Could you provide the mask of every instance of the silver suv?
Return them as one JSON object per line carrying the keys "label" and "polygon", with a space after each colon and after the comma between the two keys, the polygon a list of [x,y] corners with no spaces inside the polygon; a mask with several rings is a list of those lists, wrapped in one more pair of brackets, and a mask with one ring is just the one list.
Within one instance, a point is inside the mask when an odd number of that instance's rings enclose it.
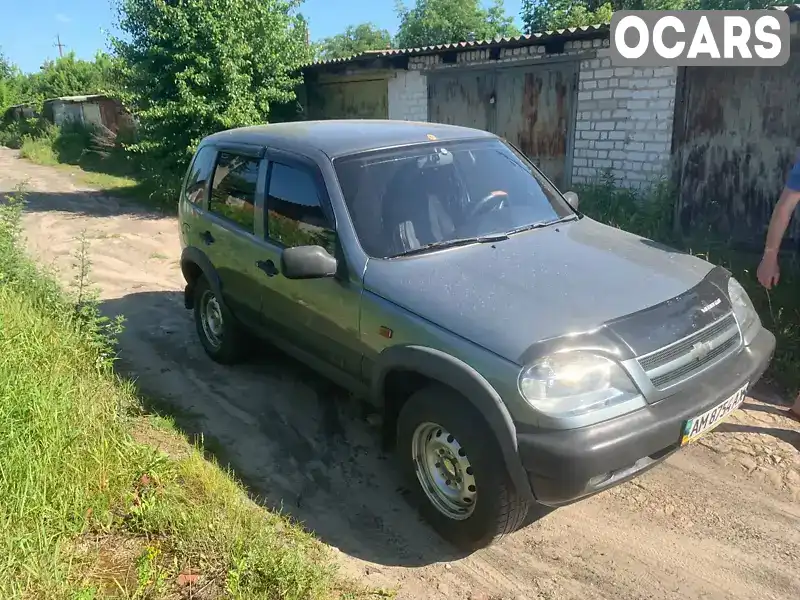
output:
{"label": "silver suv", "polygon": [[638,475],[718,424],[736,409],[770,362],[776,339],[763,327],[744,289],[725,269],[582,216],[575,193],[562,194],[519,150],[492,134],[472,129],[426,123],[350,120],[278,124],[225,131],[203,139],[188,171],[180,199],[181,239],[186,308],[193,309],[200,341],[213,359],[226,364],[241,359],[247,339],[266,339],[372,403],[384,413],[384,442],[395,449],[399,467],[418,497],[423,514],[442,536],[466,550],[481,547],[521,526],[533,505],[561,506],[589,496]]}

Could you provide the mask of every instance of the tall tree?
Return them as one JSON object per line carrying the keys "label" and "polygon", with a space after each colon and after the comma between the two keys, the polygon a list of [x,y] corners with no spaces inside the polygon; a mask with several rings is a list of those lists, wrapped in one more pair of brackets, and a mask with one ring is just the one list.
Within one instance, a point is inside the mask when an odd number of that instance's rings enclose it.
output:
{"label": "tall tree", "polygon": [[205,135],[224,129],[268,122],[272,103],[287,103],[295,98],[294,89],[299,82],[296,72],[310,57],[304,20],[296,13],[299,0],[117,0],[119,27],[126,37],[113,39],[112,43],[122,60],[126,100],[138,116],[140,142],[130,149],[146,155],[149,164],[175,176],[184,172],[195,146]]}
{"label": "tall tree", "polygon": [[385,49],[391,47],[392,37],[388,30],[379,28],[371,22],[348,26],[343,33],[320,40],[320,56],[324,59],[343,58],[355,55],[367,50]]}
{"label": "tall tree", "polygon": [[28,76],[27,89],[32,101],[36,98],[44,99],[62,96],[88,94],[110,91],[113,86],[112,77],[112,70],[113,60],[109,55],[99,52],[93,61],[77,59],[73,51],[53,61],[46,61],[38,72]]}
{"label": "tall tree", "polygon": [[406,48],[451,43],[470,39],[482,40],[519,35],[520,31],[513,23],[513,17],[508,16],[504,9],[503,0],[495,0],[487,10],[479,0],[417,0],[413,8],[406,7],[401,0],[397,0],[396,10],[400,20],[396,42],[398,46]]}
{"label": "tall tree", "polygon": [[774,3],[770,1],[730,0],[609,0],[522,0],[521,16],[526,33],[528,33],[609,22],[614,11],[627,10],[731,10],[764,8]]}

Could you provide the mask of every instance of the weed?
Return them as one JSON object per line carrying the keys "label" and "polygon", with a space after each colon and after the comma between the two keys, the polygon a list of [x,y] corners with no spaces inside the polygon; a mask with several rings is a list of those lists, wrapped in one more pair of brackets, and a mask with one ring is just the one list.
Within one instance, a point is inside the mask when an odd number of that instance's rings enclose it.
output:
{"label": "weed", "polygon": [[137,586],[133,596],[133,600],[145,600],[158,597],[164,593],[166,586],[166,581],[169,575],[167,570],[161,565],[162,555],[162,551],[157,545],[152,545],[147,547],[137,561]]}

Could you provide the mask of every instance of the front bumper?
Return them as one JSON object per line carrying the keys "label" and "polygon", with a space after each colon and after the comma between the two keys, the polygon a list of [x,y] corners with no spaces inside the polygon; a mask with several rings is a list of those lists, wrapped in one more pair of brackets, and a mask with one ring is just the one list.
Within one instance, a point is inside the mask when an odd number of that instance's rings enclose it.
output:
{"label": "front bumper", "polygon": [[680,447],[681,429],[684,422],[730,397],[747,381],[752,385],[761,377],[772,359],[775,347],[775,336],[763,327],[752,343],[736,357],[693,379],[690,388],[639,410],[596,425],[570,430],[517,430],[519,453],[537,501],[548,506],[559,506],[568,504],[610,488],[638,475],[660,462]]}

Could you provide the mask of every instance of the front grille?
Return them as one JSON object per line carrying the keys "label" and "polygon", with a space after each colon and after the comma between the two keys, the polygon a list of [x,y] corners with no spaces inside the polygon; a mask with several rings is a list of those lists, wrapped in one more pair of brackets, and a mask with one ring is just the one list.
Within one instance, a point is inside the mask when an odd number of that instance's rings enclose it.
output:
{"label": "front grille", "polygon": [[[662,349],[638,359],[639,364],[657,389],[664,389],[687,379],[738,349],[741,343],[741,339],[735,317],[731,313],[703,329]],[[692,355],[698,344],[705,344],[706,354]]]}

